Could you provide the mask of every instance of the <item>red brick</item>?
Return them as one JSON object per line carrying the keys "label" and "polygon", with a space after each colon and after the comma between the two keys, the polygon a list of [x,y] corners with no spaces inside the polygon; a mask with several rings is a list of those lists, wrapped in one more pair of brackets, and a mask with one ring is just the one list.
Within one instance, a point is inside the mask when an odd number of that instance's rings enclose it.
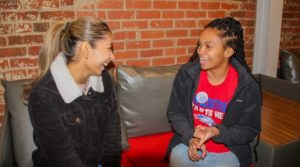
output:
{"label": "red brick", "polygon": [[96,6],[93,2],[92,4],[90,0],[89,2],[85,1],[88,3],[82,4],[80,8],[84,10],[95,10]]}
{"label": "red brick", "polygon": [[190,57],[191,56],[189,56],[183,55],[185,56],[181,56],[177,57],[177,62],[178,64],[182,64],[187,63]]}
{"label": "red brick", "polygon": [[129,9],[151,9],[151,2],[149,1],[138,1],[134,0],[134,1],[127,0],[126,3],[126,8]]}
{"label": "red brick", "polygon": [[285,10],[290,11],[299,12],[300,10],[300,2],[298,5],[294,5],[286,6],[288,8]]}
{"label": "red brick", "polygon": [[166,39],[164,40],[156,40],[151,43],[153,43],[153,47],[171,47],[175,46],[176,41],[174,40]]}
{"label": "red brick", "polygon": [[252,43],[246,43],[244,47],[246,49],[252,50],[254,48],[254,44]]}
{"label": "red brick", "polygon": [[253,20],[240,20],[240,22],[242,25],[243,26],[250,26],[254,27],[255,23],[255,21]]}
{"label": "red brick", "polygon": [[30,23],[18,23],[15,25],[15,29],[16,33],[27,33],[32,32],[32,24]]}
{"label": "red brick", "polygon": [[256,14],[256,12],[252,11],[234,11],[230,13],[230,16],[238,18],[255,18]]}
{"label": "red brick", "polygon": [[296,19],[300,17],[300,13],[290,12],[288,12],[284,11],[283,14],[283,18],[285,18]]}
{"label": "red brick", "polygon": [[33,32],[46,32],[49,28],[49,23],[47,22],[40,22],[38,23],[33,23]]}
{"label": "red brick", "polygon": [[84,17],[88,16],[95,17],[97,16],[97,12],[95,11],[78,11],[77,10],[76,15],[79,19],[79,17]]}
{"label": "red brick", "polygon": [[27,77],[29,78],[33,78],[38,75],[38,69],[36,68],[32,69],[28,69],[27,72]]}
{"label": "red brick", "polygon": [[139,49],[146,48],[150,48],[150,41],[131,41],[126,43],[126,48],[129,49]]}
{"label": "red brick", "polygon": [[141,36],[143,39],[156,38],[160,38],[164,37],[164,32],[162,31],[143,31],[142,33],[141,31]]}
{"label": "red brick", "polygon": [[186,55],[192,56],[195,51],[196,47],[196,44],[195,46],[189,47],[188,50],[188,54]]}
{"label": "red brick", "polygon": [[109,21],[107,22],[109,26],[112,30],[119,29],[121,28],[121,23],[118,21],[113,21],[115,22]]}
{"label": "red brick", "polygon": [[120,42],[113,42],[113,46],[114,50],[119,51],[119,50],[123,50],[125,45],[123,41],[123,40]]}
{"label": "red brick", "polygon": [[126,61],[126,65],[135,66],[145,67],[150,66],[150,61],[148,60],[129,60],[131,61]]}
{"label": "red brick", "polygon": [[126,28],[125,29],[129,28],[140,29],[144,29],[148,27],[148,22],[146,21],[124,21],[126,22],[122,22],[122,28]]}
{"label": "red brick", "polygon": [[293,32],[296,34],[299,34],[300,36],[300,27],[295,27]]}
{"label": "red brick", "polygon": [[43,36],[41,35],[26,35],[22,36],[8,36],[8,44],[11,45],[15,45],[32,44],[41,44],[43,41]]}
{"label": "red brick", "polygon": [[172,28],[173,22],[172,20],[152,20],[154,21],[150,21],[150,27],[153,28]]}
{"label": "red brick", "polygon": [[236,3],[231,3],[233,2],[229,3],[221,3],[221,9],[232,10],[239,9],[239,5]]}
{"label": "red brick", "polygon": [[221,18],[225,17],[225,12],[223,11],[208,11],[208,17],[211,18]]}
{"label": "red brick", "polygon": [[168,65],[173,65],[175,62],[175,58],[173,57],[169,57],[165,58],[156,58],[152,60],[153,62],[152,61],[153,66],[157,66]]}
{"label": "red brick", "polygon": [[0,57],[11,57],[20,56],[24,56],[26,53],[26,48],[18,47],[20,48],[0,48]]}
{"label": "red brick", "polygon": [[154,1],[153,3],[153,7],[156,9],[176,9],[176,2],[168,1]]}
{"label": "red brick", "polygon": [[218,2],[201,2],[200,5],[202,9],[214,9],[215,10],[220,9],[220,3]]}
{"label": "red brick", "polygon": [[123,31],[121,32],[117,32],[113,33],[113,39],[116,40],[120,40],[131,39],[135,39],[136,37],[136,32],[129,31],[125,32],[127,31]]}
{"label": "red brick", "polygon": [[183,18],[184,16],[184,11],[163,11],[162,16],[164,18]]}
{"label": "red brick", "polygon": [[8,45],[7,44],[6,37],[0,37],[0,47]]}
{"label": "red brick", "polygon": [[178,28],[192,28],[196,27],[196,20],[177,20],[179,21],[175,21],[175,27]]}
{"label": "red brick", "polygon": [[0,11],[9,10],[13,10],[17,9],[21,6],[21,2],[20,1],[6,0],[1,0],[0,3]]}
{"label": "red brick", "polygon": [[15,67],[21,68],[28,67],[37,66],[37,58],[20,58],[16,59],[10,59],[10,66],[13,68],[17,68]]}
{"label": "red brick", "polygon": [[3,71],[8,69],[9,67],[9,61],[6,59],[1,59],[0,62],[0,70]]}
{"label": "red brick", "polygon": [[159,11],[137,11],[136,14],[136,18],[139,19],[154,19],[161,18],[161,12]]}
{"label": "red brick", "polygon": [[42,4],[42,7],[40,8],[49,9],[53,9],[51,10],[55,9],[59,9],[60,6],[59,5],[60,1],[59,3],[60,0],[44,0]]}
{"label": "red brick", "polygon": [[132,19],[134,16],[134,12],[130,11],[108,11],[108,19],[115,19],[119,20],[124,19]]}
{"label": "red brick", "polygon": [[199,9],[200,7],[199,2],[179,2],[178,7],[180,9]]}
{"label": "red brick", "polygon": [[188,31],[186,30],[170,30],[166,31],[166,36],[169,37],[182,37],[187,36]]}
{"label": "red brick", "polygon": [[118,60],[129,59],[134,58],[138,58],[139,53],[137,52],[139,51],[120,51],[122,52],[118,52],[114,53],[115,58]]}
{"label": "red brick", "polygon": [[189,18],[205,18],[207,14],[205,11],[186,11],[186,17]]}
{"label": "red brick", "polygon": [[3,72],[4,79],[7,80],[14,80],[25,79],[26,77],[26,70],[12,70],[14,71],[9,71]]}
{"label": "red brick", "polygon": [[254,3],[241,3],[240,6],[240,10],[256,10],[256,4]]}
{"label": "red brick", "polygon": [[210,20],[199,20],[198,22],[198,26],[201,27],[205,27],[208,23],[212,21],[212,19],[208,19]]}
{"label": "red brick", "polygon": [[41,47],[42,46],[28,46],[28,54],[31,55],[38,55],[40,51]]}
{"label": "red brick", "polygon": [[177,47],[175,48],[176,47],[172,48],[165,49],[165,53],[164,56],[173,55],[179,55],[186,54],[186,48],[181,48]]}
{"label": "red brick", "polygon": [[254,35],[254,29],[255,31],[254,27],[248,27],[244,28],[245,32],[245,34]]}
{"label": "red brick", "polygon": [[162,49],[153,49],[149,50],[145,50],[141,51],[141,57],[159,57],[164,55],[161,53],[163,53]]}
{"label": "red brick", "polygon": [[61,0],[61,5],[64,6],[70,6],[74,5],[74,0]]}
{"label": "red brick", "polygon": [[102,20],[107,20],[106,12],[104,11],[101,11],[97,12],[97,18],[101,19]]}
{"label": "red brick", "polygon": [[198,39],[178,39],[177,44],[178,46],[182,46],[195,45],[197,44]]}
{"label": "red brick", "polygon": [[38,19],[39,15],[39,13],[35,11],[29,11],[27,12],[1,12],[0,15],[2,19],[4,22],[17,21],[36,21]]}
{"label": "red brick", "polygon": [[202,31],[203,30],[197,29],[195,30],[190,30],[190,32],[191,36],[195,37],[199,37]]}
{"label": "red brick", "polygon": [[12,24],[0,24],[0,35],[14,34],[12,33],[14,33],[14,28]]}
{"label": "red brick", "polygon": [[124,7],[124,5],[125,1],[121,0],[112,0],[106,1],[102,0],[101,2],[100,0],[100,3],[98,7],[100,9],[123,9]]}
{"label": "red brick", "polygon": [[47,20],[56,21],[69,19],[73,19],[75,15],[74,12],[75,11],[50,11],[46,12],[42,12],[40,13],[40,17],[42,21]]}

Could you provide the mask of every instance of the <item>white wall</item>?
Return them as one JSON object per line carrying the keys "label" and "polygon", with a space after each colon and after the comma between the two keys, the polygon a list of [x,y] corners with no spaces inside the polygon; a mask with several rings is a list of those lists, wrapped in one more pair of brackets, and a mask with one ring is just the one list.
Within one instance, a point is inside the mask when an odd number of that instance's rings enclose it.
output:
{"label": "white wall", "polygon": [[278,61],[279,50],[280,44],[280,37],[282,17],[283,4],[283,0],[257,0],[256,17],[255,39],[254,43],[254,47],[253,68],[252,73],[255,74],[259,73],[274,77],[276,77]]}

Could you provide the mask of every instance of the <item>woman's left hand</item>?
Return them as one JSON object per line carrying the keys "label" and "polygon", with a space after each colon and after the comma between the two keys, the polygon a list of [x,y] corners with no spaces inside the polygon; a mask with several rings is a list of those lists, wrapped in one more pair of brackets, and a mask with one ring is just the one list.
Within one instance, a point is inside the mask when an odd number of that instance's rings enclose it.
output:
{"label": "woman's left hand", "polygon": [[200,142],[198,142],[198,146],[200,147],[202,145],[207,141],[213,137],[219,135],[219,130],[215,127],[208,127],[199,125],[195,128],[194,137],[200,138]]}

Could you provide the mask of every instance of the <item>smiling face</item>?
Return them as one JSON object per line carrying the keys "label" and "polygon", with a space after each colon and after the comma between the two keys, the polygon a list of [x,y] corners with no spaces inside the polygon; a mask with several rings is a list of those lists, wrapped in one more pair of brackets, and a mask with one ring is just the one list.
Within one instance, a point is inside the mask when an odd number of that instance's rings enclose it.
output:
{"label": "smiling face", "polygon": [[204,70],[211,70],[220,69],[228,65],[229,63],[229,58],[233,55],[233,51],[232,48],[226,47],[224,45],[225,42],[220,37],[220,31],[213,28],[206,28],[201,34],[200,36],[198,49],[197,50],[200,60],[201,69]]}
{"label": "smiling face", "polygon": [[85,65],[91,76],[92,75],[100,75],[105,68],[105,66],[107,66],[109,62],[115,59],[115,58],[112,52],[112,39],[111,34],[108,34],[102,39],[95,42],[95,46],[93,48],[89,49],[89,52],[88,57],[85,63]]}

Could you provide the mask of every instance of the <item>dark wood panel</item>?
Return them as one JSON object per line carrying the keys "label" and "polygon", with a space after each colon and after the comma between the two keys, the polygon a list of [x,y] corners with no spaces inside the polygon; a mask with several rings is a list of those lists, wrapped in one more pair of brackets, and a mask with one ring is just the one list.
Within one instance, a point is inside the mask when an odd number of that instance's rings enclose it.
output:
{"label": "dark wood panel", "polygon": [[263,96],[262,119],[262,125],[261,140],[267,143],[271,144],[275,147],[295,140],[300,140],[300,104],[295,101],[273,94],[267,91],[263,91]]}

